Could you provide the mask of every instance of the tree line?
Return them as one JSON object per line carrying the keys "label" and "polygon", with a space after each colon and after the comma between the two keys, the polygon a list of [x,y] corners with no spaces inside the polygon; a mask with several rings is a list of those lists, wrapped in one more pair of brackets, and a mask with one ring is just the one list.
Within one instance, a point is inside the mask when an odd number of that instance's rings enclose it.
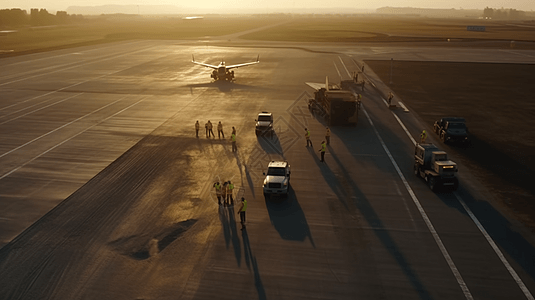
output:
{"label": "tree line", "polygon": [[484,18],[493,19],[522,19],[526,18],[526,12],[520,10],[512,9],[508,9],[500,8],[502,9],[497,9],[486,7],[483,11],[483,16]]}
{"label": "tree line", "polygon": [[0,10],[0,27],[17,27],[30,25],[31,26],[42,26],[57,25],[68,24],[83,21],[84,19],[82,15],[70,15],[65,11],[57,11],[55,15],[50,13],[45,9],[31,9],[30,14],[28,14],[26,10],[16,8],[12,9],[4,9]]}

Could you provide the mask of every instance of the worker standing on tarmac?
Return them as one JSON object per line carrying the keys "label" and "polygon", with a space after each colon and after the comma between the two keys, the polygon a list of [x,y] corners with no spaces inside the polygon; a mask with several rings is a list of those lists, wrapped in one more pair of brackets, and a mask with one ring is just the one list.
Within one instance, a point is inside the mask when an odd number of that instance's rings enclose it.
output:
{"label": "worker standing on tarmac", "polygon": [[325,141],[322,141],[321,145],[321,149],[317,151],[320,151],[321,153],[321,160],[319,161],[324,162],[324,157],[326,149],[326,146]]}
{"label": "worker standing on tarmac", "polygon": [[222,134],[223,138],[225,138],[224,136],[223,129],[223,125],[222,125],[221,121],[219,121],[218,126],[218,136],[220,139]]}
{"label": "worker standing on tarmac", "polygon": [[224,206],[228,206],[227,203],[227,187],[228,183],[226,182],[224,182],[221,189],[221,194]]}
{"label": "worker standing on tarmac", "polygon": [[390,92],[388,96],[388,104],[390,105],[392,100],[394,96],[392,92]]}
{"label": "worker standing on tarmac", "polygon": [[197,137],[198,137],[198,133],[200,128],[200,125],[198,119],[195,124],[196,136]]}
{"label": "worker standing on tarmac", "polygon": [[232,127],[232,134],[236,134],[236,130],[235,127]]}
{"label": "worker standing on tarmac", "polygon": [[230,180],[228,182],[228,190],[227,195],[230,205],[234,205],[233,195],[234,185],[232,184]]}
{"label": "worker standing on tarmac", "polygon": [[329,128],[327,126],[326,128],[326,135],[325,133],[326,144],[328,145],[330,144],[330,140],[331,132]]}
{"label": "worker standing on tarmac", "polygon": [[238,210],[238,214],[240,214],[240,218],[242,227],[241,229],[243,230],[245,228],[246,216],[247,202],[244,197],[241,198],[242,202],[242,203],[239,209]]}
{"label": "worker standing on tarmac", "polygon": [[219,182],[215,182],[217,183],[214,183],[214,186],[216,190],[216,195],[218,200],[218,204],[221,205],[221,186]]}
{"label": "worker standing on tarmac", "polygon": [[420,143],[422,144],[425,143],[427,136],[426,130],[424,129],[421,134],[421,136],[420,134],[421,139]]}
{"label": "worker standing on tarmac", "polygon": [[215,133],[214,135],[212,128],[213,130],[213,126],[211,122],[210,123],[210,119],[207,124],[208,130],[208,134],[210,137],[210,133],[215,139]]}
{"label": "worker standing on tarmac", "polygon": [[309,130],[306,127],[305,130],[305,136],[307,143],[306,147],[307,146],[308,147],[310,143],[310,146],[313,146],[312,143],[310,139],[310,135],[311,135]]}
{"label": "worker standing on tarmac", "polygon": [[209,136],[208,125],[208,121],[206,124],[205,122],[205,127],[206,135],[207,139]]}
{"label": "worker standing on tarmac", "polygon": [[233,152],[237,151],[236,142],[236,134],[234,133],[233,132],[231,136],[232,146],[232,152]]}

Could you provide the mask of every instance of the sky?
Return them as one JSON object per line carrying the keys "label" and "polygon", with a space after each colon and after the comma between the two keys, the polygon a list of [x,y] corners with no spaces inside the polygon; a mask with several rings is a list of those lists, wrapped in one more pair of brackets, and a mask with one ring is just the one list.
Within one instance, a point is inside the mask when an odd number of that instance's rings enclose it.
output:
{"label": "sky", "polygon": [[293,9],[300,8],[322,8],[345,7],[359,9],[374,9],[387,6],[396,7],[406,7],[460,9],[482,9],[486,7],[497,8],[510,8],[527,11],[535,11],[535,0],[472,0],[468,1],[464,0],[338,0],[334,1],[318,0],[215,0],[176,1],[168,0],[91,0],[93,1],[82,0],[0,0],[0,9],[13,8],[21,8],[29,11],[30,8],[44,8],[50,11],[65,10],[70,6],[95,6],[111,4],[120,5],[174,5],[179,7],[205,9],[212,11],[218,8],[227,10],[232,9],[269,8],[275,10],[287,8]]}

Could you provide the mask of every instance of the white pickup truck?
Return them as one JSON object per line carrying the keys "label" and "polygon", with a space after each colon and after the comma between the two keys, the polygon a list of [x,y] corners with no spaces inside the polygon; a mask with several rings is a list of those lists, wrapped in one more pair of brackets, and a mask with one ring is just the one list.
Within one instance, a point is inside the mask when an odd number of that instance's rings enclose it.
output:
{"label": "white pickup truck", "polygon": [[271,161],[268,166],[267,174],[263,173],[266,177],[263,184],[263,193],[266,198],[272,195],[282,195],[286,196],[288,194],[290,181],[290,176],[291,172],[289,163],[286,161]]}

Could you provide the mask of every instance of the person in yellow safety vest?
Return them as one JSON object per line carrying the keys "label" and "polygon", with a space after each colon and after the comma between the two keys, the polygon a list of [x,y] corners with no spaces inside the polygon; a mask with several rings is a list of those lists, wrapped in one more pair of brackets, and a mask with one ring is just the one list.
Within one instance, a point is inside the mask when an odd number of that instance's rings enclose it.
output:
{"label": "person in yellow safety vest", "polygon": [[321,153],[321,160],[319,161],[324,162],[324,157],[326,149],[326,146],[325,141],[322,141],[321,145],[321,149],[317,151],[320,151]]}
{"label": "person in yellow safety vest", "polygon": [[226,200],[230,200],[230,205],[234,205],[233,194],[234,186],[229,179],[228,184],[228,190],[227,195],[228,199]]}
{"label": "person in yellow safety vest", "polygon": [[209,120],[207,124],[208,132],[209,137],[210,135],[214,137],[215,139],[215,133],[214,135],[212,128],[213,130],[213,126],[211,122]]}
{"label": "person in yellow safety vest", "polygon": [[330,144],[330,140],[331,132],[329,128],[327,126],[326,128],[326,132],[325,136],[326,140],[326,144],[328,145]]}
{"label": "person in yellow safety vest", "polygon": [[306,127],[305,130],[305,137],[307,142],[307,146],[305,147],[308,147],[310,143],[310,146],[313,146],[312,143],[310,139],[310,135],[311,135],[309,130]]}
{"label": "person in yellow safety vest", "polygon": [[221,189],[221,194],[224,206],[227,206],[226,197],[227,199],[227,182],[224,182]]}
{"label": "person in yellow safety vest", "polygon": [[221,186],[219,182],[215,182],[217,183],[214,183],[214,186],[216,191],[216,195],[218,200],[218,204],[221,205]]}
{"label": "person in yellow safety vest", "polygon": [[241,229],[243,230],[245,228],[246,216],[247,202],[244,197],[241,198],[242,202],[242,203],[239,209],[238,210],[238,214],[240,214],[240,218],[242,227]]}
{"label": "person in yellow safety vest", "polygon": [[218,126],[218,136],[220,139],[222,134],[223,138],[225,138],[224,136],[223,129],[223,125],[222,125],[221,121],[219,121]]}
{"label": "person in yellow safety vest", "polygon": [[195,124],[196,136],[197,137],[198,137],[198,133],[200,128],[200,125],[198,119]]}
{"label": "person in yellow safety vest", "polygon": [[426,130],[423,130],[420,136],[421,138],[420,144],[421,142],[421,144],[425,143],[427,136]]}
{"label": "person in yellow safety vest", "polygon": [[232,146],[232,152],[233,152],[237,151],[236,142],[236,136],[234,132],[231,136]]}

